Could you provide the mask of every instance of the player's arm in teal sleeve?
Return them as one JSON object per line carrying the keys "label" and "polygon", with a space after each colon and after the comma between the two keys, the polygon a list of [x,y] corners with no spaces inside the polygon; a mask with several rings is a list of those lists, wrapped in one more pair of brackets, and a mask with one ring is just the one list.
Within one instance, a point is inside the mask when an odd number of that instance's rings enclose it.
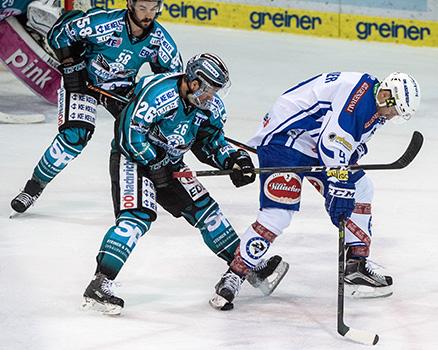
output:
{"label": "player's arm in teal sleeve", "polygon": [[120,119],[120,124],[118,128],[117,139],[117,143],[119,148],[124,155],[133,161],[146,166],[149,162],[157,157],[157,152],[155,148],[148,140],[146,136],[152,124],[157,121],[156,115],[157,115],[155,106],[144,98],[134,98],[122,112]]}
{"label": "player's arm in teal sleeve", "polygon": [[163,33],[163,37],[161,39],[161,43],[158,51],[157,62],[150,64],[151,69],[154,74],[163,73],[178,73],[183,71],[183,63],[181,54],[178,49],[176,44],[168,32],[164,28],[159,26]]}
{"label": "player's arm in teal sleeve", "polygon": [[220,98],[216,98],[211,102],[210,109],[207,113],[210,117],[202,123],[198,133],[196,141],[192,147],[192,151],[199,160],[204,163],[220,169],[224,169],[226,159],[228,159],[232,153],[238,151],[228,143],[225,139],[223,128],[227,117],[224,105]]}

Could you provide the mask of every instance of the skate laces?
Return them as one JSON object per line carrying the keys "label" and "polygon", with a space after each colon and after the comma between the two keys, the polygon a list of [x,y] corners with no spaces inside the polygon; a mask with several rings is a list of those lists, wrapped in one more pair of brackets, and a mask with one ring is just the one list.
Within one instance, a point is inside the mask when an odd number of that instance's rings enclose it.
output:
{"label": "skate laces", "polygon": [[15,199],[15,200],[20,202],[26,207],[30,207],[38,197],[38,195],[32,196],[25,192],[21,192],[20,195],[19,193]]}
{"label": "skate laces", "polygon": [[254,268],[253,270],[254,272],[258,272],[266,268],[267,266],[267,264],[268,260],[262,259]]}
{"label": "skate laces", "polygon": [[385,276],[377,272],[376,273],[376,269],[382,268],[382,266],[377,264],[374,262],[367,259],[365,262],[365,268],[369,274],[375,277],[384,281],[386,280]]}
{"label": "skate laces", "polygon": [[237,295],[239,291],[242,281],[242,279],[236,274],[232,272],[227,272],[223,277],[223,282],[221,287],[224,288],[228,289],[232,291]]}

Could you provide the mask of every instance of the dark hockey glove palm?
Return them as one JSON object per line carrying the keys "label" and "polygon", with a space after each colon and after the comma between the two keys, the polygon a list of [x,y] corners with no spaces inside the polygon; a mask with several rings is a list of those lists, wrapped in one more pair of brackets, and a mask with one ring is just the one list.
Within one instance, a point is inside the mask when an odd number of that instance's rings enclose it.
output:
{"label": "dark hockey glove palm", "polygon": [[230,175],[231,180],[236,187],[240,187],[251,183],[255,181],[256,175],[254,172],[254,165],[249,155],[245,150],[240,149],[236,152],[232,153],[225,163],[225,169],[230,169],[234,171]]}
{"label": "dark hockey glove palm", "polygon": [[156,188],[163,188],[168,186],[172,183],[173,179],[172,175],[173,171],[173,167],[170,161],[170,159],[167,153],[164,149],[159,148],[157,151],[157,157],[148,164],[147,176],[154,184]]}
{"label": "dark hockey glove palm", "polygon": [[327,193],[326,197],[325,206],[327,211],[330,216],[332,223],[338,228],[340,221],[348,219],[351,215],[354,209],[355,205],[355,201],[354,197],[355,191],[355,184],[353,183],[342,181],[337,182],[330,182]]}

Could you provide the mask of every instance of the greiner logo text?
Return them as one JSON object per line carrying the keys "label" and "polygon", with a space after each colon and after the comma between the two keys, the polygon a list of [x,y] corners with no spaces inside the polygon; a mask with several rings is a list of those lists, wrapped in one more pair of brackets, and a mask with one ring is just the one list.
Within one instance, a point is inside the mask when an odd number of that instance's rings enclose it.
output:
{"label": "greiner logo text", "polygon": [[218,15],[218,11],[216,8],[200,6],[186,5],[183,1],[179,4],[174,3],[170,5],[164,3],[164,7],[168,12],[171,17],[176,18],[190,18],[202,21],[208,20],[212,20],[213,17]]}
{"label": "greiner logo text", "polygon": [[296,14],[290,14],[286,11],[282,13],[276,13],[272,14],[268,12],[251,12],[250,17],[251,27],[254,29],[258,29],[264,26],[267,22],[271,22],[276,28],[286,27],[288,28],[293,27],[304,30],[314,30],[316,26],[322,24],[322,19],[319,17],[313,17],[306,15],[300,16]]}
{"label": "greiner logo text", "polygon": [[401,38],[408,39],[413,41],[420,40],[424,40],[425,36],[429,36],[431,32],[430,28],[424,27],[418,27],[414,25],[408,26],[391,21],[391,23],[382,23],[380,24],[372,22],[358,22],[356,26],[357,36],[360,39],[366,39],[370,36],[375,33],[384,38]]}

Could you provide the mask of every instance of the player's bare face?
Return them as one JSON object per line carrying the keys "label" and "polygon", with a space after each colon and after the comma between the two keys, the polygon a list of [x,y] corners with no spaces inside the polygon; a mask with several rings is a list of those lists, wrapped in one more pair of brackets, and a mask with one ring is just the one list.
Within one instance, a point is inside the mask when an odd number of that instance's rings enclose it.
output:
{"label": "player's bare face", "polygon": [[384,103],[387,105],[382,107],[382,106],[378,107],[378,113],[386,119],[389,120],[393,118],[398,115],[398,112],[395,105],[395,99],[393,98],[390,90],[381,90],[378,95],[377,98],[379,102],[380,103]]}
{"label": "player's bare face", "polygon": [[147,29],[150,26],[159,10],[159,5],[157,1],[143,1],[139,0],[133,4],[132,9],[134,13],[135,19],[134,23],[139,26],[143,29]]}

